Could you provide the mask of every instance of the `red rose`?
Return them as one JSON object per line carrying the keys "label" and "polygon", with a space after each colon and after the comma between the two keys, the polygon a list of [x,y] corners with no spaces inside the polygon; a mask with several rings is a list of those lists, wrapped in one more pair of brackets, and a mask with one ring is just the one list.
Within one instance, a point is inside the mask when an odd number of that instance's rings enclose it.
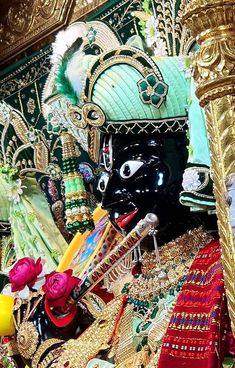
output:
{"label": "red rose", "polygon": [[43,286],[43,290],[45,293],[45,297],[48,304],[52,307],[59,308],[63,308],[66,304],[73,289],[78,286],[81,280],[77,278],[72,276],[72,270],[68,270],[64,272],[53,272],[46,276],[46,282]]}
{"label": "red rose", "polygon": [[11,288],[12,292],[23,290],[26,285],[29,287],[33,287],[36,281],[38,276],[42,271],[41,257],[36,262],[32,259],[28,257],[26,257],[17,261],[9,273],[9,279],[11,284]]}

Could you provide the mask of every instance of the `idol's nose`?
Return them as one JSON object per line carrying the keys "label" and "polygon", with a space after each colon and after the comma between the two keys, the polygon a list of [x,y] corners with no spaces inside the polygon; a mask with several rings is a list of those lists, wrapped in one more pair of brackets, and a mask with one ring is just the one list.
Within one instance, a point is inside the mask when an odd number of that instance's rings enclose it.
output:
{"label": "idol's nose", "polygon": [[114,189],[112,185],[107,185],[106,190],[103,194],[103,197],[101,203],[101,207],[107,210],[109,210],[115,207],[117,205],[121,205],[119,204],[130,202],[132,198],[131,194],[124,188],[120,189],[115,188]]}

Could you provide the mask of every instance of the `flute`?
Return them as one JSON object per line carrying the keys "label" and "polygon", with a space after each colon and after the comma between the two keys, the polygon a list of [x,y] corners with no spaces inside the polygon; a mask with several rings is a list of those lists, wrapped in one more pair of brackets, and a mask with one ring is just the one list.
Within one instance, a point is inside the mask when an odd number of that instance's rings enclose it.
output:
{"label": "flute", "polygon": [[79,297],[82,297],[103,279],[113,268],[117,266],[118,263],[122,261],[124,257],[125,257],[137,247],[140,241],[144,239],[152,230],[158,226],[159,222],[158,217],[152,213],[148,213],[144,219],[140,220],[134,228],[124,239],[111,250],[109,254],[105,256],[103,260],[87,275],[82,287],[82,291]]}

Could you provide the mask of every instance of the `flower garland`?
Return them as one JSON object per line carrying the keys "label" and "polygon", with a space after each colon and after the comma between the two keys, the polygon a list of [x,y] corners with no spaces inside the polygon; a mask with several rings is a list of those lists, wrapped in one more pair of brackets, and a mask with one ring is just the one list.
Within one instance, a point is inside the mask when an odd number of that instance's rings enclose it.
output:
{"label": "flower garland", "polygon": [[154,11],[154,6],[151,10],[151,0],[143,0],[142,5],[143,12],[138,12],[137,17],[141,18],[140,19],[139,24],[140,28],[140,32],[145,39],[147,45],[153,52],[154,56],[159,57],[166,56],[168,55],[166,43],[164,39],[163,39],[159,30],[159,21]]}
{"label": "flower garland", "polygon": [[86,231],[87,229],[92,230],[94,227],[94,225],[90,208],[88,207],[88,203],[87,194],[84,186],[82,174],[78,170],[77,158],[79,154],[77,151],[74,138],[68,133],[64,132],[61,137],[63,148],[63,178],[65,190],[66,227],[68,231],[74,232],[78,231],[82,233]]}

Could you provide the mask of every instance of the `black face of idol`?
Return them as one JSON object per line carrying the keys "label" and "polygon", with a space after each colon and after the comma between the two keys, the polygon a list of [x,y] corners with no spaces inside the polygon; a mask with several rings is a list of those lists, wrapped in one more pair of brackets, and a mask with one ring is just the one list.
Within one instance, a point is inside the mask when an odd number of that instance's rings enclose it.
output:
{"label": "black face of idol", "polygon": [[175,221],[182,211],[182,207],[179,202],[179,194],[181,190],[182,176],[187,160],[187,140],[184,134],[165,137],[152,134],[150,135],[121,135],[107,136],[104,138],[103,147],[101,151],[100,166],[103,171],[98,184],[98,188],[102,194],[102,207],[108,211],[110,219],[115,228],[123,233],[127,233],[134,228],[138,221],[144,218],[147,213],[152,212],[158,216],[159,220],[159,231],[164,228],[164,232]]}

